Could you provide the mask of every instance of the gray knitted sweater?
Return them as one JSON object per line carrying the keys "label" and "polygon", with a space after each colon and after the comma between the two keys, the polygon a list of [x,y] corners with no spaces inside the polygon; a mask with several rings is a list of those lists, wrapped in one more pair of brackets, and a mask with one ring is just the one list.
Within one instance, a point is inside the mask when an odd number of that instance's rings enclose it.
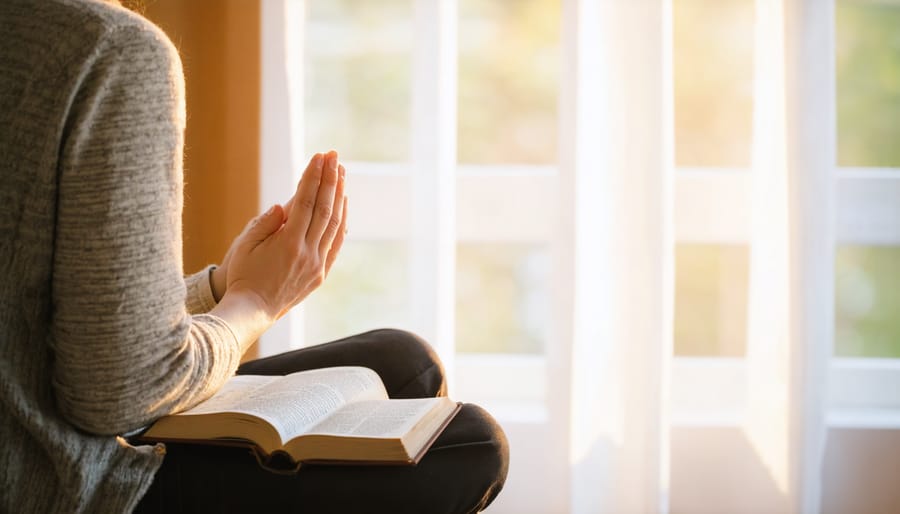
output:
{"label": "gray knitted sweater", "polygon": [[176,51],[161,31],[132,12],[94,0],[1,0],[0,5],[0,512],[128,512],[147,489],[164,456],[160,448],[130,446],[117,437],[168,413],[186,408],[211,395],[237,369],[241,348],[225,321],[205,313],[213,306],[207,270],[186,279],[182,275],[181,237],[183,132],[185,120],[183,76]]}

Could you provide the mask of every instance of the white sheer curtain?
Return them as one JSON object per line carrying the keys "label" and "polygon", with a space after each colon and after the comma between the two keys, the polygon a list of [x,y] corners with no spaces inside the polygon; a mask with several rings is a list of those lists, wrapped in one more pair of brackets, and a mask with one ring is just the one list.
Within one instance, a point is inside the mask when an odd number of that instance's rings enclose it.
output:
{"label": "white sheer curtain", "polygon": [[[563,0],[563,64],[560,103],[557,231],[553,244],[555,261],[552,340],[546,351],[546,427],[511,428],[513,459],[508,494],[540,495],[548,483],[568,485],[568,491],[548,512],[666,513],[669,508],[670,375],[673,362],[674,167],[673,144],[672,21],[671,0]],[[831,352],[833,280],[833,199],[834,136],[833,2],[808,0],[757,0],[755,69],[751,253],[748,324],[746,434],[784,500],[784,512],[818,512],[824,430],[825,375]],[[418,290],[431,290],[430,311],[415,317],[427,336],[436,341],[445,361],[453,362],[453,274],[454,123],[453,44],[455,2],[418,0],[415,5],[417,31],[414,78],[416,119],[413,182],[422,222],[413,231],[413,275]],[[263,1],[262,206],[281,200],[296,178],[302,121],[302,81],[291,75],[302,67],[303,0]],[[274,353],[301,339],[301,315],[289,316],[263,340],[263,353]],[[540,452],[542,448],[556,448],[550,468],[517,468],[517,452]],[[528,497],[505,502],[502,494],[492,511],[515,512],[530,504]],[[547,469],[562,470],[562,476],[546,477]]]}
{"label": "white sheer curtain", "polygon": [[575,0],[565,4],[564,18],[571,29],[563,31],[570,67],[564,75],[569,81],[563,92],[563,138],[571,144],[562,148],[562,205],[569,207],[562,225],[570,231],[562,253],[570,258],[559,267],[573,286],[570,313],[571,332],[561,339],[571,341],[570,414],[571,511],[576,512],[654,512],[665,510],[668,446],[666,389],[670,357],[672,353],[673,252],[671,195],[673,174],[670,33],[671,19],[667,1],[642,1],[632,2]]}
{"label": "white sheer curtain", "polygon": [[815,512],[819,511],[821,470],[825,439],[826,376],[832,348],[831,340],[833,285],[833,229],[834,105],[833,39],[827,29],[833,30],[832,3],[803,0],[757,0],[756,27],[752,225],[748,327],[748,416],[746,429],[751,442],[784,497],[787,512]]}
{"label": "white sheer curtain", "polygon": [[[668,510],[669,373],[672,357],[673,245],[672,162],[671,3],[666,1],[571,0],[565,17],[573,22],[568,44],[572,62],[563,130],[570,130],[572,144],[563,155],[564,205],[571,205],[570,229],[572,298],[572,320],[570,430],[571,512],[664,512]],[[782,497],[784,512],[819,512],[821,467],[825,435],[826,372],[831,351],[833,281],[832,174],[834,164],[833,11],[832,3],[807,0],[756,0],[753,164],[752,168],[750,266],[745,433]]]}

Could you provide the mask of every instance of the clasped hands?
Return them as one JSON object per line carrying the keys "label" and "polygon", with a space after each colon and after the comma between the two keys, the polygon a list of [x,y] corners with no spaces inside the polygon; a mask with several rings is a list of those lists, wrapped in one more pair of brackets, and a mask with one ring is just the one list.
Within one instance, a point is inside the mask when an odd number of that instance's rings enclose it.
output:
{"label": "clasped hands", "polygon": [[217,302],[227,293],[249,295],[272,320],[278,319],[323,283],[342,246],[346,230],[347,200],[345,193],[345,169],[338,161],[337,152],[332,151],[325,154],[315,154],[306,168],[294,194],[286,204],[273,206],[266,212],[251,220],[240,235],[233,241],[220,266],[212,272],[211,283]]}

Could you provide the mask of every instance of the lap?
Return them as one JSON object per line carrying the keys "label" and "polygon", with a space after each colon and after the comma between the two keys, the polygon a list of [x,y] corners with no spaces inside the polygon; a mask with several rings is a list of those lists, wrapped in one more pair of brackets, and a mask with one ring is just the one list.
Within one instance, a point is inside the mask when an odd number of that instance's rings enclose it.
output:
{"label": "lap", "polygon": [[[246,449],[196,445],[169,444],[163,465],[136,512],[468,512],[482,509],[493,500],[505,481],[509,449],[502,430],[489,414],[476,405],[466,404],[459,412],[417,466],[351,466],[305,465],[295,474],[288,475],[273,473],[261,468],[252,452]],[[427,343],[406,331],[378,330],[245,363],[237,372],[241,374],[282,374],[331,366],[358,365],[372,368],[379,373],[392,399],[445,395],[446,385],[440,361]]]}
{"label": "lap", "polygon": [[507,445],[504,434],[491,416],[478,406],[467,404],[459,412],[417,466],[361,466],[305,465],[294,475],[275,474],[261,468],[249,449],[169,444],[163,468],[136,512],[402,512],[457,513],[481,510],[490,503],[502,487],[507,465]]}

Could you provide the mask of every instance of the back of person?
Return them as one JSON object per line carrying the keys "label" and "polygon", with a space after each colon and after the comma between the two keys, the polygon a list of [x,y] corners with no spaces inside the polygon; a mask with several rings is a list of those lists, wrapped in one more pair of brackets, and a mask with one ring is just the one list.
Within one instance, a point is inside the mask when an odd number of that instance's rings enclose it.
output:
{"label": "back of person", "polygon": [[0,179],[0,329],[0,449],[0,512],[98,512],[127,510],[134,505],[162,459],[147,448],[139,450],[119,444],[115,437],[91,435],[75,427],[59,413],[53,389],[54,354],[51,348],[54,309],[52,292],[61,151],[72,128],[73,105],[84,100],[75,97],[94,52],[112,26],[134,25],[150,31],[137,16],[90,2],[59,0],[5,0],[0,3]]}

